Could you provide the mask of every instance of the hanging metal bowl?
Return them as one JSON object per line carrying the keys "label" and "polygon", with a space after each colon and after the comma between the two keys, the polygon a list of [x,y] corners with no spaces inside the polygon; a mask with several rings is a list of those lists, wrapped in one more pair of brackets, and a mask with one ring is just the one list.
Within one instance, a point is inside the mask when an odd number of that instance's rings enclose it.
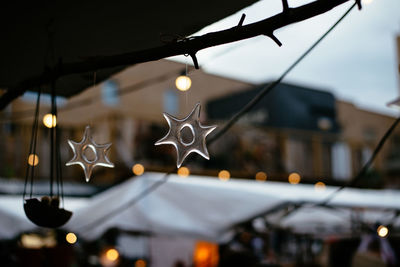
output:
{"label": "hanging metal bowl", "polygon": [[24,208],[26,216],[35,224],[42,227],[52,228],[56,228],[61,226],[65,224],[72,216],[72,212],[51,204],[52,203],[40,201],[36,198],[26,199],[24,203]]}

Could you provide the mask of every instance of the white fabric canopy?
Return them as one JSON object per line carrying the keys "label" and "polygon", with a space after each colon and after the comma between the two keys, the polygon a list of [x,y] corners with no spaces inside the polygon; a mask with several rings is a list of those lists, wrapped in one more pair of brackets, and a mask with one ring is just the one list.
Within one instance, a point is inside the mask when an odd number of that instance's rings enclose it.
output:
{"label": "white fabric canopy", "polygon": [[[147,173],[141,176],[127,181],[93,197],[84,208],[78,209],[66,227],[88,239],[94,239],[111,227],[116,227],[127,230],[150,232],[156,234],[174,236],[185,236],[219,241],[223,240],[233,225],[261,215],[279,205],[286,203],[320,203],[337,188],[328,186],[324,191],[316,191],[312,185],[280,183],[276,182],[260,182],[245,180],[232,179],[226,182],[210,177],[191,176],[187,178],[181,178],[175,175],[169,176],[168,181],[133,205],[132,200],[137,198],[142,192],[163,179],[164,174],[156,173]],[[275,220],[278,225],[305,232],[317,229],[336,229],[350,224],[351,214],[347,208],[362,208],[364,219],[373,223],[378,220],[383,223],[392,219],[391,214],[384,210],[400,209],[400,195],[398,191],[392,190],[379,190],[345,189],[338,194],[329,204],[341,208],[336,210],[319,207],[308,207],[300,209],[281,220]]]}
{"label": "white fabric canopy", "polygon": [[[153,185],[162,181],[164,174],[156,173],[146,173],[109,189],[88,199],[78,198],[65,198],[65,208],[75,213],[64,228],[74,231],[84,238],[89,239],[97,238],[109,228],[116,227],[126,230],[148,232],[165,236],[177,236],[220,241],[225,238],[235,224],[260,216],[284,204],[320,203],[337,188],[328,186],[325,191],[316,191],[313,185],[280,183],[276,182],[262,182],[234,179],[224,182],[214,177],[194,176],[183,178],[173,175],[169,176],[168,181],[135,204],[131,202]],[[373,224],[377,222],[384,224],[395,222],[395,226],[400,226],[400,220],[393,220],[394,216],[393,210],[400,210],[400,192],[396,190],[378,190],[344,189],[329,203],[337,208],[332,209],[307,205],[286,216],[282,217],[283,212],[268,213],[264,218],[271,224],[303,233],[318,233],[337,234],[351,229],[351,221],[355,215],[364,223]],[[0,238],[11,238],[24,231],[30,231],[38,228],[25,217],[21,196],[1,195],[0,200]]]}
{"label": "white fabric canopy", "polygon": [[[9,239],[13,238],[22,232],[29,231],[33,231],[39,228],[28,219],[25,215],[23,204],[22,196],[12,195],[0,195],[0,239]],[[86,205],[88,199],[80,198],[65,198],[66,209],[73,211],[73,212]]]}

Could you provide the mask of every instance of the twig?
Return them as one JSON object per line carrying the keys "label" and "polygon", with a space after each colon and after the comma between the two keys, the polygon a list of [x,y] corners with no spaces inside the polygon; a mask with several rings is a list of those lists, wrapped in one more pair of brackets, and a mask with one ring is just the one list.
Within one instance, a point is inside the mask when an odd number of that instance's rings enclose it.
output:
{"label": "twig", "polygon": [[[128,53],[104,57],[96,57],[82,62],[66,63],[61,63],[55,68],[45,72],[41,75],[30,78],[24,81],[18,86],[14,88],[9,88],[5,94],[0,99],[0,111],[12,101],[33,87],[48,83],[52,80],[66,75],[96,71],[101,69],[153,61],[168,57],[185,54],[191,55],[193,60],[197,61],[195,56],[197,52],[203,49],[254,37],[260,35],[265,35],[272,38],[275,30],[294,23],[299,22],[324,13],[350,0],[317,0],[317,1],[295,8],[285,8],[284,12],[258,22],[250,24],[244,26],[239,24],[229,29],[216,32],[212,32],[201,36],[188,38],[158,47],[141,50]],[[273,38],[275,42],[278,40]]]}

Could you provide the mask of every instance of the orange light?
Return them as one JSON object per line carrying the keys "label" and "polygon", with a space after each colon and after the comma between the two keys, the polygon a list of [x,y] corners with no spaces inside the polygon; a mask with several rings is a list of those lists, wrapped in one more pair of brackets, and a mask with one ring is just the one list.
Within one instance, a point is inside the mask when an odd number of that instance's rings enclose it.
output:
{"label": "orange light", "polygon": [[219,179],[222,181],[228,181],[230,179],[230,175],[229,171],[225,170],[221,170],[218,174]]}
{"label": "orange light", "polygon": [[135,267],[146,267],[147,266],[146,261],[145,261],[141,259],[137,260],[135,263]]}
{"label": "orange light", "polygon": [[188,176],[189,176],[190,172],[190,170],[186,167],[180,167],[177,172],[177,173],[180,177],[185,178]]}
{"label": "orange light", "polygon": [[214,267],[218,266],[219,257],[218,250],[218,245],[211,243],[203,241],[198,241],[195,246],[193,262],[195,267]]}
{"label": "orange light", "polygon": [[106,258],[110,261],[116,261],[119,257],[119,253],[116,249],[112,248],[107,250],[105,256],[106,254]]}
{"label": "orange light", "polygon": [[292,184],[298,184],[300,182],[301,178],[301,176],[297,173],[291,173],[288,178],[289,183]]}
{"label": "orange light", "polygon": [[144,173],[144,169],[145,170],[143,165],[141,164],[135,164],[132,168],[133,173],[138,176],[142,175]]}
{"label": "orange light", "polygon": [[265,172],[259,171],[261,172],[257,172],[255,176],[255,179],[258,181],[266,181],[267,177],[267,174]]}
{"label": "orange light", "polygon": [[77,240],[77,236],[73,233],[68,233],[66,236],[66,241],[71,244],[77,243],[76,242]]}
{"label": "orange light", "polygon": [[320,181],[318,182],[314,185],[315,190],[318,191],[323,191],[327,188],[326,187],[325,183],[324,183]]}
{"label": "orange light", "polygon": [[39,161],[39,159],[37,155],[35,154],[30,154],[28,157],[28,163],[30,166],[34,166],[38,165]]}

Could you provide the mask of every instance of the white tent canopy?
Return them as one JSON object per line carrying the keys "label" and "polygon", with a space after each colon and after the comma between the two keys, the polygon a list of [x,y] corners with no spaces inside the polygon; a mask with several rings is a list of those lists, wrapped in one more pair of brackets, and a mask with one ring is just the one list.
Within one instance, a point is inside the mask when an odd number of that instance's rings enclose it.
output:
{"label": "white tent canopy", "polygon": [[[8,239],[13,238],[22,232],[34,231],[40,228],[31,222],[25,215],[22,196],[14,195],[0,195],[0,239]],[[87,205],[88,200],[84,198],[65,198],[66,209],[70,210],[74,212]]]}
{"label": "white tent canopy", "polygon": [[[114,227],[126,230],[149,232],[160,235],[175,236],[185,236],[219,241],[223,240],[235,224],[242,222],[266,213],[271,210],[286,203],[320,203],[338,188],[328,187],[323,191],[316,191],[312,185],[292,185],[287,183],[269,182],[260,182],[245,180],[232,179],[226,182],[210,177],[191,176],[184,179],[174,175],[170,175],[167,182],[163,184],[139,201],[134,203],[138,196],[153,186],[163,181],[165,174],[155,173],[148,173],[144,175],[127,181],[93,197],[85,206],[76,211],[66,228],[79,234],[83,237],[89,239],[96,238],[108,229]],[[393,210],[400,210],[400,195],[398,191],[392,190],[377,190],[345,189],[338,194],[329,204],[340,208],[335,210],[321,207],[307,207],[300,209],[281,220],[267,216],[267,221],[271,221],[282,227],[292,227],[295,231],[306,232],[324,229],[329,231],[349,228],[352,212],[347,208],[355,208],[359,211],[363,211],[362,218],[365,222],[375,223],[378,219],[382,223],[388,223],[392,218]]]}
{"label": "white tent canopy", "polygon": [[[82,237],[88,239],[97,238],[108,229],[114,227],[130,231],[148,232],[164,236],[176,236],[222,241],[236,224],[257,217],[262,217],[270,224],[286,228],[302,233],[315,233],[338,234],[351,230],[351,223],[355,216],[364,223],[374,224],[378,222],[386,224],[395,222],[395,226],[400,225],[400,220],[395,220],[395,211],[400,210],[400,192],[395,190],[382,190],[344,189],[329,203],[334,209],[312,205],[321,202],[338,188],[328,187],[323,191],[316,191],[313,185],[280,183],[276,182],[262,182],[234,179],[224,182],[214,177],[191,176],[185,179],[175,175],[170,175],[168,180],[138,202],[134,203],[144,191],[164,181],[164,173],[147,173],[142,176],[130,179],[88,199],[80,198],[65,198],[65,208],[75,213],[64,228],[77,233]],[[11,238],[24,231],[30,231],[38,228],[25,217],[21,196],[4,195],[0,197],[0,238]],[[287,205],[309,203],[302,208],[283,217]]]}

